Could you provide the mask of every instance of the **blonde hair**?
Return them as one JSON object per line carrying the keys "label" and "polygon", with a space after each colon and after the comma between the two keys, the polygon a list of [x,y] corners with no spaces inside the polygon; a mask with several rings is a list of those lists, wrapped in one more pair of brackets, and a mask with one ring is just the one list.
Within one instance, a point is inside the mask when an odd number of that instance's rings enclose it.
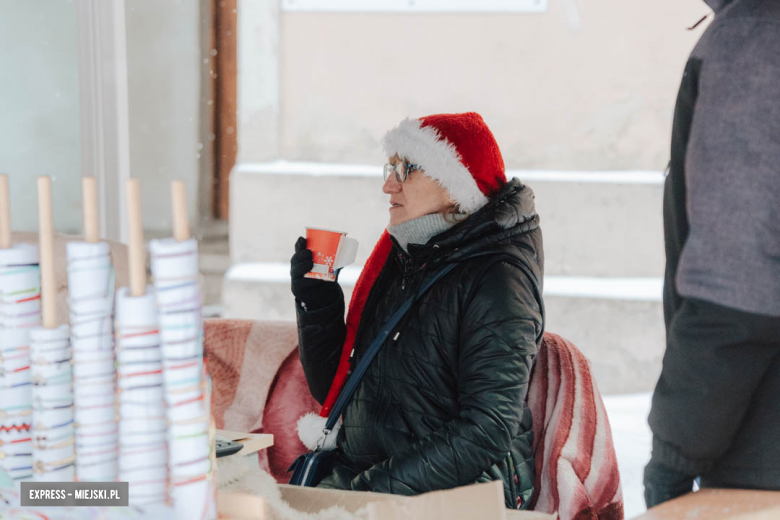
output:
{"label": "blonde hair", "polygon": [[456,203],[452,203],[442,211],[442,213],[447,221],[453,224],[456,224],[464,220],[470,216],[470,213],[461,211],[460,206]]}

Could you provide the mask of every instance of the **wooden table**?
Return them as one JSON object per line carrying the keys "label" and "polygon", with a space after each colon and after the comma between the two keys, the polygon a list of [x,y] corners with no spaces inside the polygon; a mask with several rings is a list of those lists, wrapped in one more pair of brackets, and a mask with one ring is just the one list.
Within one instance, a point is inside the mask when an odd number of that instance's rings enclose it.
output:
{"label": "wooden table", "polygon": [[662,504],[648,511],[633,520],[780,520],[780,492],[726,489],[705,489]]}
{"label": "wooden table", "polygon": [[275,437],[271,434],[256,434],[237,432],[217,429],[217,433],[228,440],[238,442],[243,444],[243,448],[234,455],[246,455],[266,449],[273,446]]}

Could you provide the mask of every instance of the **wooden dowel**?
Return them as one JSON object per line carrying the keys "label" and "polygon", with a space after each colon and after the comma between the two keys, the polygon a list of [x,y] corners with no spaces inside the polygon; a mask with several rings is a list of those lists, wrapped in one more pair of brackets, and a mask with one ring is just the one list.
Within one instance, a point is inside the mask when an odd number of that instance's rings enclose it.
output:
{"label": "wooden dowel", "polygon": [[100,239],[98,211],[97,186],[97,181],[95,177],[82,177],[83,221],[83,231],[86,243],[97,243]]}
{"label": "wooden dowel", "polygon": [[12,245],[10,219],[10,198],[8,177],[4,174],[0,174],[0,249],[9,249]]}
{"label": "wooden dowel", "polygon": [[130,240],[128,248],[129,273],[130,277],[130,292],[132,297],[139,297],[145,295],[146,283],[146,268],[140,190],[140,183],[138,178],[132,178],[127,180],[127,204],[129,216],[129,230]]}
{"label": "wooden dowel", "polygon": [[188,220],[187,202],[186,195],[186,187],[184,182],[180,180],[172,181],[171,189],[172,197],[173,225],[173,235],[176,241],[184,241],[190,239],[190,232]]}
{"label": "wooden dowel", "polygon": [[37,180],[38,196],[39,236],[39,259],[41,282],[42,323],[45,328],[52,329],[57,327],[56,304],[56,285],[54,273],[54,255],[53,251],[54,231],[52,203],[52,191],[51,178],[47,176],[40,176]]}

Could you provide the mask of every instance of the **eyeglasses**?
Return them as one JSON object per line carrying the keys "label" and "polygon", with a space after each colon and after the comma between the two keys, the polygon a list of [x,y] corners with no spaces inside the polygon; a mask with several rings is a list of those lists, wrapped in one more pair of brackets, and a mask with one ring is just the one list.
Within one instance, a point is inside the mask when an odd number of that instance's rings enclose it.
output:
{"label": "eyeglasses", "polygon": [[422,166],[405,162],[399,162],[395,164],[385,164],[383,173],[385,182],[388,180],[391,174],[395,173],[395,177],[398,182],[402,183],[406,181],[410,172],[413,170],[423,170]]}

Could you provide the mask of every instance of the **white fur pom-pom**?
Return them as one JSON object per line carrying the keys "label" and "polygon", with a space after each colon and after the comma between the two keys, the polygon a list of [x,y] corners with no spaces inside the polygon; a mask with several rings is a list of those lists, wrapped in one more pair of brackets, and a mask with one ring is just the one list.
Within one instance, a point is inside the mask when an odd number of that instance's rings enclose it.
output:
{"label": "white fur pom-pom", "polygon": [[314,451],[317,449],[323,438],[325,438],[324,443],[321,449],[328,451],[336,449],[336,439],[342,423],[340,418],[332,432],[327,436],[323,433],[328,419],[319,415],[314,413],[308,413],[299,419],[297,425],[298,434],[302,442],[309,450]]}

